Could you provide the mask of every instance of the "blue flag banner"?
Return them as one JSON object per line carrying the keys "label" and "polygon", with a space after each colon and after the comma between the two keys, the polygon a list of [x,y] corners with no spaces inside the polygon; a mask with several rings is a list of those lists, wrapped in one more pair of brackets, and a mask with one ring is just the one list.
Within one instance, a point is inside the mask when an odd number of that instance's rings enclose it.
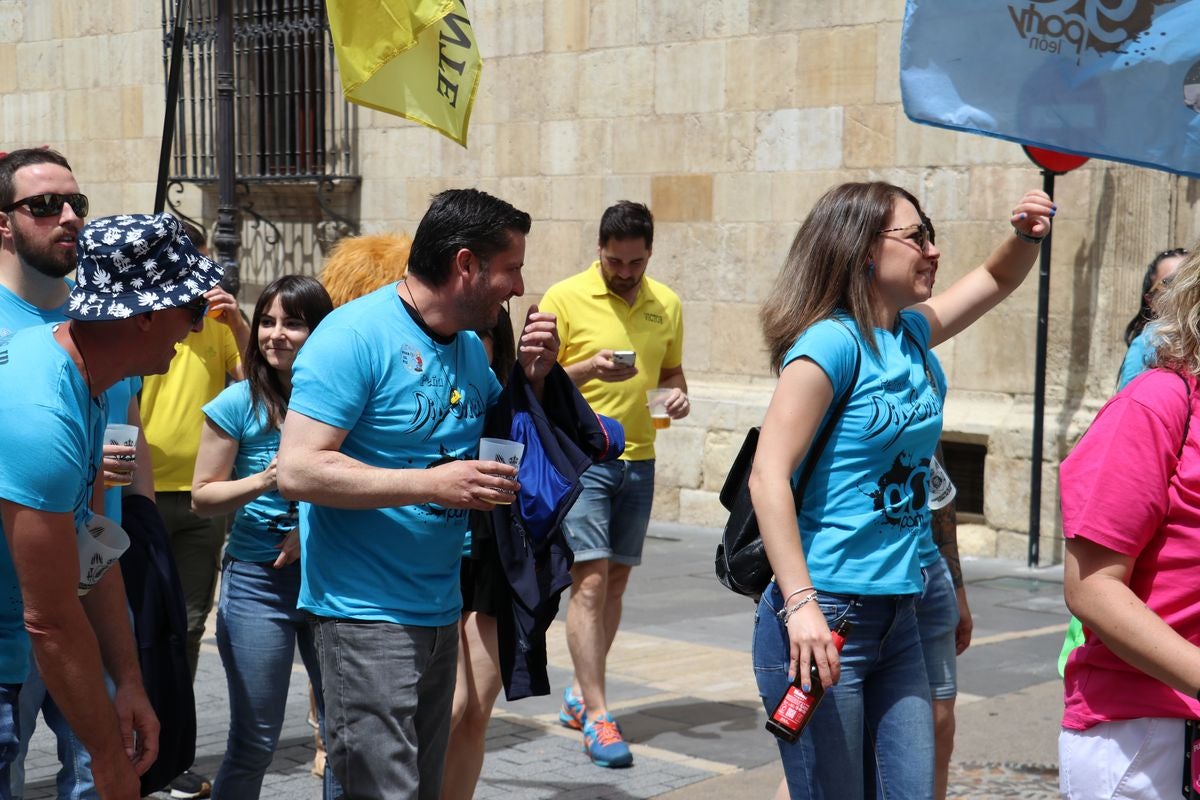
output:
{"label": "blue flag banner", "polygon": [[998,137],[1025,144],[1200,177],[1200,0],[908,0],[901,44],[901,88],[905,113],[915,122]]}

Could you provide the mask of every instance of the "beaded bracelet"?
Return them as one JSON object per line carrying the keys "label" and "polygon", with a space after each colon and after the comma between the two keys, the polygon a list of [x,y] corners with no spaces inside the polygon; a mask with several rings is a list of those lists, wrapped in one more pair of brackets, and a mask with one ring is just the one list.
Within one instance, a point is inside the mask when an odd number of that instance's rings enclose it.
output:
{"label": "beaded bracelet", "polygon": [[1014,227],[1013,232],[1016,237],[1025,242],[1032,244],[1040,244],[1046,236],[1037,237],[1026,233]]}
{"label": "beaded bracelet", "polygon": [[793,606],[782,609],[778,614],[779,618],[785,626],[792,616],[807,604],[818,596],[817,592],[813,591],[798,602]]}

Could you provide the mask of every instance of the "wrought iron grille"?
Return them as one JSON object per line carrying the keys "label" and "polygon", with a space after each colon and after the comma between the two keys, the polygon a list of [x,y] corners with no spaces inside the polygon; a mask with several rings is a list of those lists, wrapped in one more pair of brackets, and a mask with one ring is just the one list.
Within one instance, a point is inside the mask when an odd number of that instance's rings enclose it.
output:
{"label": "wrought iron grille", "polygon": [[[217,180],[216,143],[219,136],[230,136],[234,142],[237,181],[307,181],[356,176],[357,166],[352,147],[356,131],[355,115],[342,94],[323,0],[233,0],[235,106],[233,131],[217,130],[215,69],[218,0],[192,0],[184,4],[187,19],[171,180],[205,183]],[[164,76],[168,62],[176,0],[161,0],[164,35]]]}

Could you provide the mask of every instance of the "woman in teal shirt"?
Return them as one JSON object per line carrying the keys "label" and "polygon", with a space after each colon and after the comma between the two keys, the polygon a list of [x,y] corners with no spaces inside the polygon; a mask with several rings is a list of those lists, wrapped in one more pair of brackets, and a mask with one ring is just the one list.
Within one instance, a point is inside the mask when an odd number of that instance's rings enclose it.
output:
{"label": "woman in teal shirt", "polygon": [[[204,407],[205,422],[195,468],[192,496],[193,510],[204,517],[236,512],[224,555],[217,620],[218,647],[227,676],[230,704],[230,726],[227,749],[214,782],[214,796],[229,800],[256,799],[275,750],[283,720],[293,657],[297,645],[316,693],[319,715],[322,719],[319,665],[312,634],[303,614],[296,609],[300,577],[297,503],[284,499],[276,489],[276,460],[282,424],[291,390],[292,366],[297,353],[319,322],[333,309],[330,298],[320,283],[308,276],[284,276],[269,284],[257,302],[251,324],[254,337],[244,357],[247,380],[233,384]],[[333,797],[332,776],[326,771],[325,797]]]}

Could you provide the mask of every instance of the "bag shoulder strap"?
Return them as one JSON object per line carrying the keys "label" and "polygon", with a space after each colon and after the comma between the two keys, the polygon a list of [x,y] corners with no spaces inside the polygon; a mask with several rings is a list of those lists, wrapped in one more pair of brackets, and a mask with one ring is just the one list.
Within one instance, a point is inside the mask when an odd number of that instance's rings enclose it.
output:
{"label": "bag shoulder strap", "polygon": [[[828,419],[811,446],[798,482],[793,491],[794,504],[798,512],[801,507],[804,489],[831,435],[837,421],[842,415],[857,384],[861,365],[861,347],[851,331],[852,338],[855,343],[855,356],[854,365],[850,381],[840,396]],[[848,328],[840,319],[832,318],[837,322]]]}

